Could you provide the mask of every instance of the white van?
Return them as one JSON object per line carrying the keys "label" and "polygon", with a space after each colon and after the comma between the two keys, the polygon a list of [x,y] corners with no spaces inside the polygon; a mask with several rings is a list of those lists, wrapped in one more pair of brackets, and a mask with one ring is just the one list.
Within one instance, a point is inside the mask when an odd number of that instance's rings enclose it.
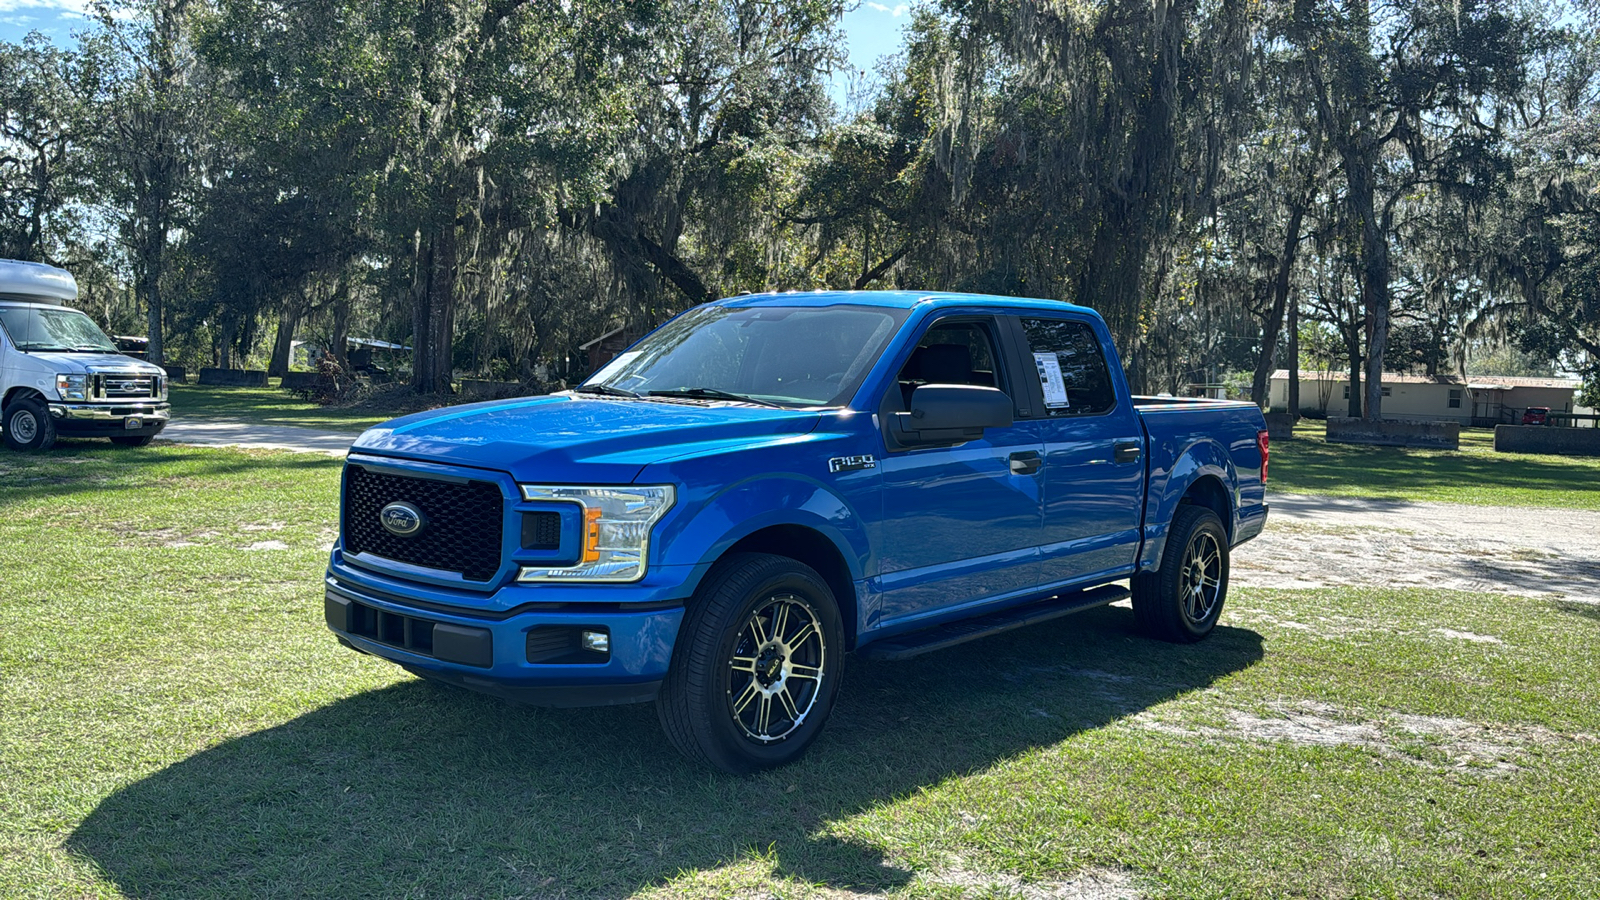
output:
{"label": "white van", "polygon": [[120,354],[111,339],[85,314],[62,304],[77,297],[77,287],[71,273],[48,265],[0,259],[0,435],[9,449],[24,451],[48,450],[58,435],[108,438],[122,446],[146,446],[162,429],[170,418],[167,377],[161,367]]}

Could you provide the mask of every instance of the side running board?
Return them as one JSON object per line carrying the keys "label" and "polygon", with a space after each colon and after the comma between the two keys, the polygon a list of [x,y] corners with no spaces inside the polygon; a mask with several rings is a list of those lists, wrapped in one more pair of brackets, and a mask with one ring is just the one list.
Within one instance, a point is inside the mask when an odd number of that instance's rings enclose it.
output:
{"label": "side running board", "polygon": [[895,636],[867,645],[858,652],[862,657],[877,660],[902,660],[970,641],[1110,604],[1131,597],[1128,588],[1120,585],[1108,585],[1084,591],[1071,593],[1009,609]]}

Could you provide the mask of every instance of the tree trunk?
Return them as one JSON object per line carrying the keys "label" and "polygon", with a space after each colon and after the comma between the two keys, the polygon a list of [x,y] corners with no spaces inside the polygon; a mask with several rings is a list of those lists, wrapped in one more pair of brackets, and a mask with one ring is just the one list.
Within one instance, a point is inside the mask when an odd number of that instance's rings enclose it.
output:
{"label": "tree trunk", "polygon": [[273,350],[267,372],[269,377],[283,377],[288,373],[292,358],[293,339],[300,319],[299,306],[287,301],[281,311]]}
{"label": "tree trunk", "polygon": [[342,370],[349,372],[348,347],[349,326],[351,311],[351,303],[349,293],[346,287],[341,285],[334,303],[331,342],[329,349]]}
{"label": "tree trunk", "polygon": [[1287,412],[1298,418],[1300,414],[1300,373],[1299,358],[1300,354],[1298,328],[1299,323],[1298,308],[1299,300],[1298,296],[1287,306],[1289,341],[1287,367],[1288,371],[1287,394]]}
{"label": "tree trunk", "polygon": [[455,224],[452,217],[437,225],[419,245],[418,263],[415,275],[416,282],[413,339],[413,388],[418,394],[452,393],[452,352],[457,240]]}
{"label": "tree trunk", "polygon": [[1265,405],[1279,340],[1291,285],[1291,275],[1300,239],[1300,232],[1306,205],[1297,197],[1291,212],[1283,249],[1274,281],[1272,305],[1263,328],[1262,347],[1253,378],[1251,393],[1252,401],[1258,406]]}

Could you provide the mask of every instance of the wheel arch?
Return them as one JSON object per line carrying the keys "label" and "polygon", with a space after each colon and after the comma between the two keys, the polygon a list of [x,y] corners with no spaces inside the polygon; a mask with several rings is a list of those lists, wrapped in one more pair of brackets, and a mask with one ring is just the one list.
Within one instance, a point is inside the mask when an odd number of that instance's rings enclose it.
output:
{"label": "wheel arch", "polygon": [[36,388],[18,385],[8,390],[0,401],[0,412],[9,407],[15,400],[33,397],[48,403],[48,399]]}
{"label": "wheel arch", "polygon": [[798,524],[778,524],[764,527],[750,533],[734,542],[718,555],[719,559],[731,554],[745,552],[760,552],[792,559],[813,569],[822,577],[833,593],[844,629],[847,649],[853,649],[856,643],[857,621],[857,601],[851,569],[839,547],[828,536],[813,528]]}
{"label": "wheel arch", "polygon": [[1179,501],[1179,507],[1186,505],[1200,506],[1212,510],[1222,522],[1225,531],[1231,542],[1235,528],[1234,506],[1228,492],[1220,478],[1214,474],[1205,474],[1199,476],[1192,482]]}
{"label": "wheel arch", "polygon": [[1139,571],[1151,571],[1159,566],[1171,524],[1181,505],[1196,505],[1211,509],[1220,519],[1231,544],[1237,531],[1238,499],[1237,495],[1238,473],[1226,449],[1213,439],[1204,439],[1192,443],[1179,453],[1161,478],[1152,473],[1146,505],[1145,545],[1138,565]]}

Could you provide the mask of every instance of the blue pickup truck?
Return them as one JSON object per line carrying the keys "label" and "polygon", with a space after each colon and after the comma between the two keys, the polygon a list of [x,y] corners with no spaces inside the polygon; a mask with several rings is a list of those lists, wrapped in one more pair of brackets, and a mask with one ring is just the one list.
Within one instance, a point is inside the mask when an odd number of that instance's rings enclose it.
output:
{"label": "blue pickup truck", "polygon": [[750,772],[795,760],[822,730],[839,689],[844,652],[896,659],[1131,597],[1134,619],[1153,638],[1195,642],[1213,630],[1226,598],[1230,548],[1261,532],[1269,446],[1261,410],[1247,403],[1131,396],[1104,321],[1091,309],[1047,301],[943,292],[791,292],[737,297],[693,308],[668,321],[568,393],[455,407],[396,419],[363,433],[343,469],[341,532],[325,578],[325,621],[346,646],[393,661],[420,676],[535,704],[567,706],[655,701],[666,736],[688,756],[729,772]]}

